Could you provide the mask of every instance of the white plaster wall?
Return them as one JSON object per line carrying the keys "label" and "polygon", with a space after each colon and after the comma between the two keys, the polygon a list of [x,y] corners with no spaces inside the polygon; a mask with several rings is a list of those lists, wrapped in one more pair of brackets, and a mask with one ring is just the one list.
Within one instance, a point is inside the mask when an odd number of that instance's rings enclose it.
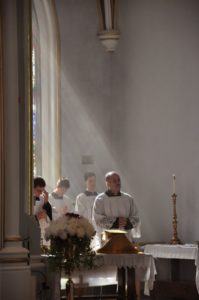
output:
{"label": "white plaster wall", "polygon": [[[198,215],[199,211],[199,130],[199,58],[199,1],[176,0],[172,1],[161,0],[141,1],[127,0],[120,2],[120,19],[121,39],[117,50],[113,57],[112,66],[112,100],[114,104],[113,115],[112,131],[118,156],[124,173],[124,182],[128,191],[134,194],[139,206],[142,223],[143,240],[152,241],[169,241],[172,235],[172,208],[171,204],[172,182],[172,173],[176,174],[177,209],[179,222],[178,226],[180,238],[185,242],[192,242],[199,239],[198,227],[199,223]],[[117,127],[117,131],[113,130]]]}
{"label": "white plaster wall", "polygon": [[[85,171],[91,170],[97,173],[98,190],[104,189],[104,173],[113,168],[114,160],[112,156],[109,138],[111,125],[110,120],[111,113],[110,106],[110,93],[111,89],[110,84],[110,54],[105,52],[96,35],[98,26],[96,2],[91,0],[78,0],[74,1],[70,0],[65,1],[59,0],[56,3],[60,28],[61,46],[61,99],[62,139],[62,175],[70,177],[71,183],[71,188],[69,192],[73,198],[84,189],[84,184],[83,175]],[[93,165],[82,165],[81,160],[82,155],[91,155],[94,161]]]}
{"label": "white plaster wall", "polygon": [[[199,49],[199,2],[195,0],[175,0],[171,1],[163,0],[127,0],[119,2],[119,27],[121,31],[121,37],[116,52],[111,54],[106,53],[97,38],[96,33],[98,24],[95,1],[89,0],[64,1],[56,0],[61,34],[61,58],[62,74],[61,79],[62,99],[62,174],[71,178],[71,195],[75,196],[83,187],[82,177],[85,169],[94,169],[98,175],[98,190],[104,189],[103,180],[104,173],[113,168],[121,171],[124,190],[134,195],[138,205],[142,221],[142,240],[149,241],[169,241],[172,236],[172,208],[171,204],[172,182],[172,174],[175,173],[177,178],[176,191],[178,195],[177,208],[179,223],[178,227],[180,238],[186,242],[192,242],[199,239],[198,229],[199,195],[198,181],[199,167],[199,135],[198,131],[199,123],[198,113],[199,109],[199,61],[198,57]],[[90,166],[82,166],[81,161],[81,154],[91,154],[94,158],[95,164]]]}

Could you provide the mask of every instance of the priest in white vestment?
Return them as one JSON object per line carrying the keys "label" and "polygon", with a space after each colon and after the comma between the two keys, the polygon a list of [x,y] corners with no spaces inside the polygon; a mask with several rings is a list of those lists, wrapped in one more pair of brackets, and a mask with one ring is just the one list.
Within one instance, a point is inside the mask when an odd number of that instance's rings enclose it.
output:
{"label": "priest in white vestment", "polygon": [[95,200],[93,210],[93,219],[99,239],[101,239],[101,234],[104,230],[111,229],[119,229],[127,231],[127,236],[131,242],[134,237],[140,237],[137,232],[136,236],[132,233],[139,231],[137,227],[140,227],[140,221],[137,208],[134,201],[133,197],[128,194],[121,191],[121,182],[119,174],[115,172],[110,172],[105,175],[107,191],[103,193],[99,194]]}
{"label": "priest in white vestment", "polygon": [[64,215],[67,213],[71,213],[74,212],[74,203],[72,200],[72,199],[65,195],[70,186],[70,183],[68,179],[66,178],[62,178],[58,180],[56,187],[53,192],[49,195],[49,201],[52,207],[52,219],[55,220]]}

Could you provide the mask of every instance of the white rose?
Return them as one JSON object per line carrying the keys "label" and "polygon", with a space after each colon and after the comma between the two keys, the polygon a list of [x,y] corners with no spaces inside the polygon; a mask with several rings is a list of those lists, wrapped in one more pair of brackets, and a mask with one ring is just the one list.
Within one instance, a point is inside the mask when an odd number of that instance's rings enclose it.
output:
{"label": "white rose", "polygon": [[77,236],[81,238],[83,238],[85,235],[85,230],[82,228],[77,228]]}

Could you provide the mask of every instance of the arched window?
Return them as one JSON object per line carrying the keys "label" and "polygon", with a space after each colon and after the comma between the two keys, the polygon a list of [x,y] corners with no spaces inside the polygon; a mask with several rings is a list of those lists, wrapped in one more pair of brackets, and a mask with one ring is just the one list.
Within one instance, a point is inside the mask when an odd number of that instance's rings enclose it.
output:
{"label": "arched window", "polygon": [[60,58],[59,35],[58,25],[55,5],[53,0],[47,1],[33,1],[32,29],[33,33],[32,63],[33,93],[33,151],[34,175],[40,175],[45,179],[49,189],[53,189],[61,172],[60,159],[60,77],[60,64],[59,62]]}
{"label": "arched window", "polygon": [[41,152],[42,154],[41,143],[41,87],[40,64],[40,51],[39,26],[35,10],[33,5],[32,16],[32,93],[33,97],[32,102],[33,106],[32,109],[33,117],[32,115],[33,125],[33,173],[34,177],[37,175],[42,173],[42,159]]}

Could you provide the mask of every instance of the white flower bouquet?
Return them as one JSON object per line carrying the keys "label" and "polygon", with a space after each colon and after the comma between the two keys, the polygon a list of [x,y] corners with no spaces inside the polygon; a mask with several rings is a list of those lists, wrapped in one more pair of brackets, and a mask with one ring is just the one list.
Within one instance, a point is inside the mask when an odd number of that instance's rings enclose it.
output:
{"label": "white flower bouquet", "polygon": [[70,275],[72,271],[76,268],[80,269],[82,267],[92,268],[95,254],[92,250],[90,246],[91,241],[95,233],[94,227],[90,224],[88,220],[76,214],[71,213],[67,213],[67,214],[52,222],[46,229],[45,236],[46,240],[51,240],[51,246],[48,252],[48,258],[51,265],[54,269],[64,269],[66,274]]}

